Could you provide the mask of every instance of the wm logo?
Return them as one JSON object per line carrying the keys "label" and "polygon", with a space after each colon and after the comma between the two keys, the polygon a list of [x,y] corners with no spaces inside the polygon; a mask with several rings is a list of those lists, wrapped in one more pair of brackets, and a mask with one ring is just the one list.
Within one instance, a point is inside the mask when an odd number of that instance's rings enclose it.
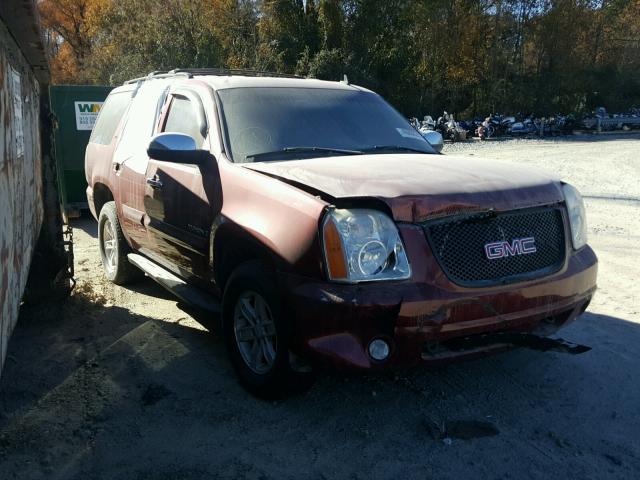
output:
{"label": "wm logo", "polygon": [[77,103],[77,107],[80,113],[96,113],[100,112],[101,104],[97,103]]}

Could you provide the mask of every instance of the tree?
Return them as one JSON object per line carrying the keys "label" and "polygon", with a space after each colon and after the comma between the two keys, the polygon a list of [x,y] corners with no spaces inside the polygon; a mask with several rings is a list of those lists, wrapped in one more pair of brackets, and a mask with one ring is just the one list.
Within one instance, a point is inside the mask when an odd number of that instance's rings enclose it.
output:
{"label": "tree", "polygon": [[115,83],[156,70],[180,67],[215,67],[248,68],[314,76],[321,79],[338,80],[346,73],[351,81],[376,90],[407,115],[439,114],[443,110],[468,116],[485,115],[491,112],[534,112],[540,115],[587,110],[602,105],[610,109],[623,109],[640,104],[640,0],[420,0],[40,0],[39,5],[49,41],[54,82]]}
{"label": "tree", "polygon": [[52,59],[52,78],[54,82],[72,82],[84,77],[83,69],[88,58],[90,59],[93,49],[94,24],[103,12],[108,0],[41,0],[38,4],[43,26],[47,32],[48,46]]}
{"label": "tree", "polygon": [[329,50],[338,49],[342,47],[343,37],[344,11],[340,0],[320,0],[318,10],[318,15],[317,20],[319,25],[321,44],[322,49]]}
{"label": "tree", "polygon": [[265,0],[261,9],[261,15],[258,25],[260,38],[259,55],[259,61],[263,66],[274,67],[280,71],[291,73],[295,70],[298,61],[305,49],[306,28],[304,4],[302,0]]}

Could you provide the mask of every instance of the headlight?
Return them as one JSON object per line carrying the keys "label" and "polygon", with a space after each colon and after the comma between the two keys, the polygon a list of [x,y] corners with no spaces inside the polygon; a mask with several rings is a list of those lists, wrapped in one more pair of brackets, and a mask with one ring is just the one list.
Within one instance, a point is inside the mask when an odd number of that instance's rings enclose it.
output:
{"label": "headlight", "polygon": [[576,188],[568,184],[563,184],[563,190],[568,213],[571,230],[573,246],[576,250],[587,244],[587,233],[586,214],[583,200],[580,194]]}
{"label": "headlight", "polygon": [[328,274],[331,280],[350,282],[408,279],[410,275],[410,268],[404,247],[395,224],[388,216],[379,211],[367,209],[336,209],[328,212],[323,223],[323,243]]}

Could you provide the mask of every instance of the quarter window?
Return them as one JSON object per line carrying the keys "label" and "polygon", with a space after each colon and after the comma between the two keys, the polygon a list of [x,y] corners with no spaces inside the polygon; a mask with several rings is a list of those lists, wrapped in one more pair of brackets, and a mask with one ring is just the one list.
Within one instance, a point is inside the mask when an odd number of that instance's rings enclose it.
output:
{"label": "quarter window", "polygon": [[114,134],[130,102],[131,96],[131,92],[120,92],[109,95],[102,107],[99,115],[90,137],[90,142],[105,145],[110,144]]}

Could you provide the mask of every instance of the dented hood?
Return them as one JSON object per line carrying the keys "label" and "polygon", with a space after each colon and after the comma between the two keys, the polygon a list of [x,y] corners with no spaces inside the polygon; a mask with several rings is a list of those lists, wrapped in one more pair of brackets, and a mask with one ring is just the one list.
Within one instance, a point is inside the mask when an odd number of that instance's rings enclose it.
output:
{"label": "dented hood", "polygon": [[266,174],[309,191],[323,194],[333,200],[362,197],[372,197],[380,199],[389,205],[396,221],[418,222],[439,216],[486,209],[506,210],[560,202],[563,198],[560,182],[545,172],[525,166],[478,159],[445,155],[401,154],[373,154],[321,158],[276,162],[247,163],[243,166]]}

